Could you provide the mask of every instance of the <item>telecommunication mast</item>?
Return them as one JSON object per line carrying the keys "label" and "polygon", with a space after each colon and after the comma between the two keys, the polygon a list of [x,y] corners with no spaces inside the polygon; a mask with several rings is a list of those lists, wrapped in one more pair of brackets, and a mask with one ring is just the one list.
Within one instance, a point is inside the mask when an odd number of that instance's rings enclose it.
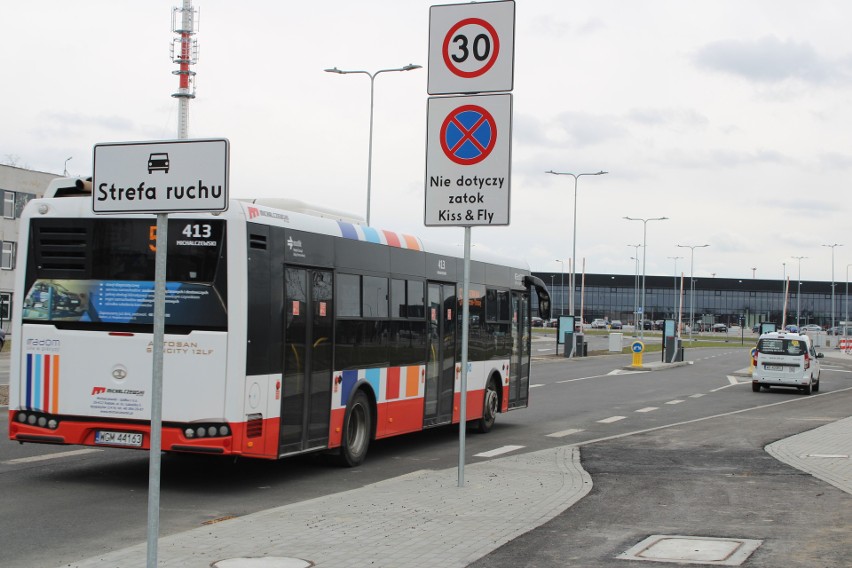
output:
{"label": "telecommunication mast", "polygon": [[182,7],[173,8],[172,15],[172,29],[176,36],[173,40],[171,47],[171,56],[174,63],[179,65],[179,69],[172,73],[179,76],[179,91],[171,95],[179,100],[178,126],[178,139],[188,139],[188,126],[189,100],[195,98],[195,72],[190,70],[190,66],[197,63],[198,51],[197,41],[194,37],[198,30],[199,11],[192,8],[191,0],[183,0]]}

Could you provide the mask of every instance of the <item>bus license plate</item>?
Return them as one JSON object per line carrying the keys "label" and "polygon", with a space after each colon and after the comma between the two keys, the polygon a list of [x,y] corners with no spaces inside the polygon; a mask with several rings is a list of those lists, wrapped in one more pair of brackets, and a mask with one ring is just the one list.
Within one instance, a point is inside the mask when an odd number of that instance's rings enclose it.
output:
{"label": "bus license plate", "polygon": [[781,371],[783,370],[783,366],[779,365],[765,365],[765,369],[771,371]]}
{"label": "bus license plate", "polygon": [[96,431],[95,443],[102,445],[111,445],[135,447],[142,447],[143,435],[140,433],[135,433],[111,431]]}

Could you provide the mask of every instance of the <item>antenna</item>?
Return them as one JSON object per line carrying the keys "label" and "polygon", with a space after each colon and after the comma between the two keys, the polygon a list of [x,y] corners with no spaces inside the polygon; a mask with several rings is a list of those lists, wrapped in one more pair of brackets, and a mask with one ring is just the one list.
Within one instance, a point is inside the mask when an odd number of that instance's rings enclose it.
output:
{"label": "antenna", "polygon": [[178,36],[173,39],[171,47],[172,62],[179,65],[179,70],[171,72],[179,77],[179,90],[171,96],[179,99],[178,128],[178,139],[188,139],[188,124],[189,100],[195,98],[195,72],[190,70],[190,66],[197,63],[198,55],[198,48],[197,41],[193,36],[197,33],[200,16],[200,11],[192,8],[191,0],[183,0],[182,7],[172,9],[172,31]]}

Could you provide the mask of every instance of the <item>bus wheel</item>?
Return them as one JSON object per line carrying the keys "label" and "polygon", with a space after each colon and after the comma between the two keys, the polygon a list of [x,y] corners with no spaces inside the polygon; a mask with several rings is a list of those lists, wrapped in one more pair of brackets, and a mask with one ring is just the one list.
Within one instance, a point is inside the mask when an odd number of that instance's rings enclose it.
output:
{"label": "bus wheel", "polygon": [[371,407],[367,396],[360,389],[348,404],[344,418],[342,442],[340,457],[341,464],[350,467],[359,466],[365,459],[370,442],[371,422]]}
{"label": "bus wheel", "polygon": [[486,433],[490,431],[494,425],[499,407],[499,397],[497,393],[497,388],[494,380],[489,380],[484,393],[483,412],[482,418],[477,421],[477,430],[481,433]]}

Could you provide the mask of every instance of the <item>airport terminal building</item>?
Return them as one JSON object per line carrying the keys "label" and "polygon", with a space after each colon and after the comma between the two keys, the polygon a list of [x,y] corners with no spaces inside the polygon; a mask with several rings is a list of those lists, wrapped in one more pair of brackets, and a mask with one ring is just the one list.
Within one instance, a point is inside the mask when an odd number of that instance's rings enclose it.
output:
{"label": "airport terminal building", "polygon": [[[706,324],[723,323],[729,326],[738,324],[740,317],[744,317],[745,325],[750,327],[762,321],[781,322],[785,306],[784,282],[777,280],[722,278],[694,278],[694,321]],[[641,291],[642,279],[634,275],[576,274],[575,309],[579,315],[582,306],[583,319],[587,324],[597,317],[621,321],[625,324],[634,324],[637,307],[642,305],[637,289]],[[798,313],[800,325],[815,323],[827,328],[832,325],[832,283],[819,281],[797,281],[791,278],[786,308],[786,324],[796,324]],[[645,320],[676,319],[680,304],[680,279],[672,276],[645,276]],[[533,272],[547,284],[551,293],[554,316],[569,313],[570,300],[569,280],[571,274],[556,272]],[[848,307],[847,282],[834,282],[834,315],[835,325],[845,318]],[[690,286],[688,276],[683,279],[684,291],[683,295],[682,322],[690,322]]]}

